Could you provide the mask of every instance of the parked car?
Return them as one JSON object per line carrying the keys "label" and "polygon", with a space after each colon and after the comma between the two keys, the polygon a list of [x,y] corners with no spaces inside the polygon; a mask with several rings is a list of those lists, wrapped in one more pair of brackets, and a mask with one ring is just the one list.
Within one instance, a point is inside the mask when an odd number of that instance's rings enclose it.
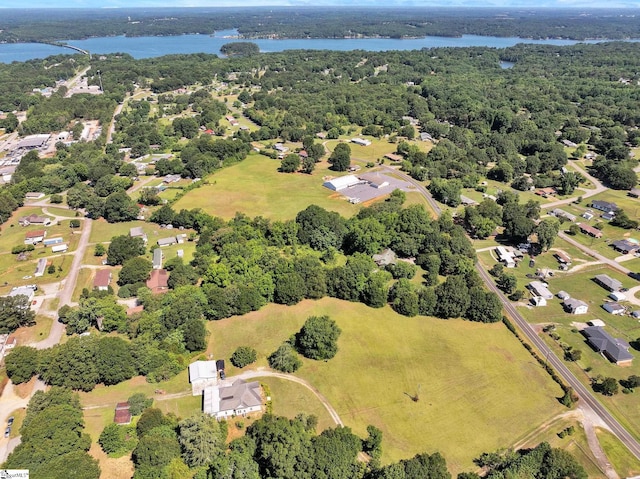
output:
{"label": "parked car", "polygon": [[4,437],[7,438],[10,436],[11,430],[11,426],[8,426],[5,430]]}
{"label": "parked car", "polygon": [[220,373],[220,379],[224,380],[225,378],[226,380],[226,376],[224,370],[221,370]]}
{"label": "parked car", "polygon": [[12,416],[8,418],[7,423],[8,426],[12,426],[14,422],[14,417]]}

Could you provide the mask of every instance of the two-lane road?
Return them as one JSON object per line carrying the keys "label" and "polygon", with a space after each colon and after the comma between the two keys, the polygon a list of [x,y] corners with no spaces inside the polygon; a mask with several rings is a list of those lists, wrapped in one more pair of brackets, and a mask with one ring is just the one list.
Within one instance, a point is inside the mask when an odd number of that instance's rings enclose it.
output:
{"label": "two-lane road", "polygon": [[[520,314],[513,305],[496,286],[492,279],[480,264],[476,262],[476,269],[490,291],[495,292],[501,301],[506,312],[515,322],[528,339],[543,355],[567,384],[569,384],[585,406],[589,407],[610,429],[618,438],[632,453],[636,458],[640,459],[640,444],[609,412],[596,398],[588,388],[584,386],[566,366],[544,342],[524,318]],[[439,217],[442,210],[433,199],[425,187],[405,173],[393,168],[382,165],[383,169],[401,177],[415,186]]]}

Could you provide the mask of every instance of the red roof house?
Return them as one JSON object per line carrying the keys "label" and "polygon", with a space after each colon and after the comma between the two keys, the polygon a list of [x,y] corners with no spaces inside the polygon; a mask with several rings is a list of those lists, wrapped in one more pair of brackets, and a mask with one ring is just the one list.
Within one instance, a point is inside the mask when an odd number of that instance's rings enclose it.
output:
{"label": "red roof house", "polygon": [[107,269],[102,269],[97,272],[93,284],[94,288],[100,291],[104,291],[108,290],[109,285],[111,281],[112,277],[111,271]]}
{"label": "red roof house", "polygon": [[125,425],[131,423],[132,416],[129,410],[129,403],[127,402],[116,403],[114,418],[114,423],[121,425]]}
{"label": "red roof house", "polygon": [[152,292],[154,294],[162,293],[168,291],[168,272],[164,269],[152,270],[149,278],[146,283],[146,285]]}

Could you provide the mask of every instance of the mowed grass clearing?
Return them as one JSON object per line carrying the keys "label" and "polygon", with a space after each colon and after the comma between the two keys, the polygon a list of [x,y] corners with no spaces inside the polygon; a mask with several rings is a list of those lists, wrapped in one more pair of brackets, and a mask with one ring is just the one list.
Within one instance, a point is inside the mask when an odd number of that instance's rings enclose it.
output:
{"label": "mowed grass clearing", "polygon": [[[564,409],[555,398],[561,396],[561,391],[502,324],[485,325],[459,320],[446,321],[424,317],[409,318],[398,315],[389,308],[372,309],[360,304],[327,298],[317,301],[305,301],[293,307],[271,305],[251,314],[210,323],[211,339],[210,349],[216,357],[228,358],[238,345],[254,346],[260,358],[254,366],[266,366],[266,357],[300,328],[308,316],[327,314],[336,320],[342,330],[337,357],[325,362],[306,360],[297,375],[306,379],[328,398],[345,423],[361,436],[366,436],[366,426],[371,423],[383,430],[383,462],[411,457],[420,452],[442,451],[452,472],[476,469],[471,460],[483,452],[509,446]],[[229,365],[228,376],[232,376],[236,370]],[[415,403],[410,397],[417,394],[420,399]]]}
{"label": "mowed grass clearing", "polygon": [[173,205],[173,210],[200,208],[210,214],[227,219],[233,218],[237,212],[242,212],[251,217],[261,216],[274,220],[285,220],[295,218],[296,214],[310,205],[315,204],[328,210],[335,211],[346,217],[353,216],[361,206],[349,204],[345,197],[322,186],[324,175],[339,176],[343,174],[329,171],[325,162],[316,165],[316,170],[310,175],[302,173],[278,173],[280,162],[259,154],[250,154],[245,160],[228,168],[222,169],[207,177],[208,183],[187,193]]}

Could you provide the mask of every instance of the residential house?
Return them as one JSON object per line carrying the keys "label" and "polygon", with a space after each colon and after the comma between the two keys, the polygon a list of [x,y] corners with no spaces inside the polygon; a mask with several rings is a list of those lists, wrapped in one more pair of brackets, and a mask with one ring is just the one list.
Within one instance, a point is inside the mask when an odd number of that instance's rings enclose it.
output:
{"label": "residential house", "polygon": [[99,291],[107,291],[110,283],[112,279],[112,274],[111,270],[107,269],[101,269],[96,273],[93,284],[93,287]]}
{"label": "residential house", "polygon": [[384,158],[388,159],[393,162],[399,162],[403,161],[404,158],[400,155],[392,153],[389,153],[384,155]]}
{"label": "residential house", "polygon": [[372,142],[370,140],[359,138],[352,138],[350,141],[355,144],[362,146],[367,146],[371,145]]}
{"label": "residential house", "polygon": [[595,276],[594,281],[601,286],[611,292],[615,291],[619,291],[622,287],[622,283],[620,281],[616,280],[605,274],[600,274]]}
{"label": "residential house", "polygon": [[591,202],[591,207],[603,212],[608,213],[614,213],[617,211],[618,207],[616,203],[599,200],[595,200]]}
{"label": "residential house", "polygon": [[589,220],[593,219],[594,215],[592,211],[588,210],[582,214],[583,219]]}
{"label": "residential house", "polygon": [[532,292],[534,296],[539,296],[545,298],[543,299],[549,300],[553,298],[553,295],[548,288],[547,284],[537,280],[530,282],[526,287]]}
{"label": "residential house", "polygon": [[163,254],[160,248],[155,248],[153,251],[153,268],[154,270],[158,270],[162,268]]}
{"label": "residential house", "polygon": [[423,141],[429,141],[433,142],[433,138],[429,133],[425,132],[421,132],[420,135],[420,140]]}
{"label": "residential house", "polygon": [[628,195],[634,198],[639,198],[640,196],[640,188],[632,188],[628,193]]}
{"label": "residential house", "polygon": [[575,222],[577,218],[576,215],[574,215],[561,209],[557,208],[552,210],[550,214],[559,218],[562,217],[567,219],[572,222]]}
{"label": "residential house", "polygon": [[114,423],[120,425],[125,425],[130,424],[132,419],[132,415],[129,409],[130,407],[129,402],[121,402],[116,404],[114,416]]}
{"label": "residential house", "polygon": [[634,253],[640,249],[640,244],[635,243],[626,239],[614,241],[611,245],[615,250],[623,254],[627,254]]}
{"label": "residential house", "polygon": [[626,301],[627,299],[626,295],[623,293],[618,291],[614,291],[609,294],[608,297],[617,302],[622,301]]}
{"label": "residential house", "polygon": [[586,160],[594,160],[597,156],[597,154],[593,152],[587,152],[584,157],[585,157]]}
{"label": "residential house", "polygon": [[393,250],[387,248],[380,253],[372,256],[373,261],[379,266],[386,266],[390,264],[395,264],[397,260],[397,256]]}
{"label": "residential house", "polygon": [[25,237],[24,244],[30,245],[34,245],[39,243],[43,241],[46,236],[47,232],[44,230],[37,230],[31,231],[26,233]]}
{"label": "residential house", "polygon": [[154,294],[164,293],[164,292],[168,291],[168,272],[164,269],[156,269],[151,271],[149,279],[146,281],[146,285],[152,292]]}
{"label": "residential house", "polygon": [[51,220],[49,217],[32,214],[32,215],[21,217],[18,219],[20,226],[39,225],[47,226],[51,225]]}
{"label": "residential house", "polygon": [[59,236],[51,238],[46,238],[43,240],[43,244],[45,247],[52,246],[59,244],[60,244],[64,241],[63,237]]}
{"label": "residential house", "polygon": [[596,238],[601,238],[603,234],[600,230],[584,223],[577,224],[582,232]]}
{"label": "residential house", "polygon": [[20,286],[18,287],[14,287],[8,295],[10,297],[14,297],[22,295],[27,297],[28,302],[30,305],[35,295],[35,291],[34,288],[27,286]]}
{"label": "residential house", "polygon": [[5,352],[14,348],[17,346],[17,337],[13,335],[12,335],[7,338],[5,342],[4,347]]}
{"label": "residential house", "polygon": [[470,198],[463,195],[460,196],[461,202],[464,206],[474,206],[478,204],[478,202]]}
{"label": "residential house", "polygon": [[572,262],[571,258],[568,255],[561,251],[558,251],[554,253],[554,257],[556,258],[559,263],[563,264],[570,265]]}
{"label": "residential house", "polygon": [[25,199],[28,200],[37,200],[42,198],[46,195],[44,193],[40,192],[27,192],[25,195]]}
{"label": "residential house", "polygon": [[174,236],[170,236],[172,237],[162,238],[157,240],[157,244],[161,247],[170,246],[178,243],[177,238]]}
{"label": "residential house", "polygon": [[630,345],[623,340],[611,337],[601,326],[591,326],[582,330],[583,336],[584,334],[590,346],[596,351],[601,353],[611,361],[619,365],[630,365],[634,357],[628,351]]}
{"label": "residential house", "polygon": [[548,188],[542,188],[536,191],[535,194],[541,196],[545,198],[549,196],[554,196],[557,192],[555,188],[551,187],[546,187]]}
{"label": "residential house", "polygon": [[133,238],[138,237],[142,238],[145,244],[147,243],[148,239],[146,234],[141,226],[137,226],[139,227],[134,227],[130,228],[129,236]]}
{"label": "residential house", "polygon": [[194,396],[201,395],[207,387],[215,386],[217,383],[217,370],[215,361],[203,361],[199,360],[189,365],[189,381],[192,386],[192,395]]}
{"label": "residential house", "polygon": [[204,390],[203,410],[205,413],[220,419],[238,416],[245,416],[252,412],[258,412],[262,410],[262,400],[260,383],[256,381],[249,382],[239,379],[232,383],[232,385],[227,387],[209,387]]}
{"label": "residential house", "polygon": [[582,314],[586,314],[588,311],[588,304],[581,300],[573,298],[569,298],[564,300],[563,304],[565,309],[568,312],[575,315]]}
{"label": "residential house", "polygon": [[535,296],[531,298],[531,302],[533,306],[540,307],[546,306],[548,304],[547,303],[546,299],[541,296]]}
{"label": "residential house", "polygon": [[68,249],[68,244],[57,244],[51,247],[52,254],[53,253],[59,253],[66,252]]}
{"label": "residential house", "polygon": [[170,175],[167,175],[163,178],[163,182],[167,184],[172,183],[174,183],[180,180],[181,178],[181,176],[177,174],[168,174]]}
{"label": "residential house", "polygon": [[45,270],[47,266],[47,259],[45,258],[40,258],[38,261],[36,269],[34,273],[35,278],[36,277],[40,277],[44,275]]}
{"label": "residential house", "polygon": [[603,304],[603,309],[611,314],[616,315],[620,315],[624,314],[627,310],[623,306],[618,303],[614,302],[608,302]]}
{"label": "residential house", "polygon": [[503,246],[498,246],[495,250],[498,256],[498,260],[507,268],[514,268],[516,265],[516,260],[515,255],[513,251]]}
{"label": "residential house", "polygon": [[138,305],[127,309],[126,311],[126,315],[130,317],[136,314],[142,313],[144,310],[144,305]]}
{"label": "residential house", "polygon": [[575,143],[569,140],[565,139],[561,140],[561,141],[564,146],[571,148],[576,148],[578,145]]}

